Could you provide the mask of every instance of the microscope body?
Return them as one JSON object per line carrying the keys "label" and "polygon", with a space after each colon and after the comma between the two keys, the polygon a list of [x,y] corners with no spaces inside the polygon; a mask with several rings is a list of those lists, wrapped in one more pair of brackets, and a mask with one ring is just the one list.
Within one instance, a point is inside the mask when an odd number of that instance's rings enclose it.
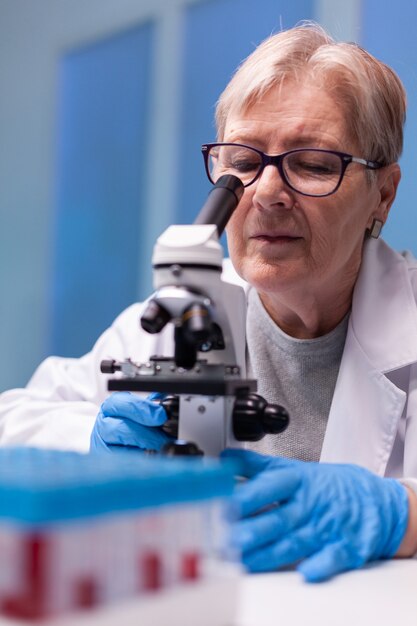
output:
{"label": "microscope body", "polygon": [[[288,417],[285,410],[275,405],[269,405],[256,393],[257,385],[255,380],[246,378],[246,299],[243,287],[222,280],[223,251],[219,241],[219,224],[205,222],[213,219],[211,205],[208,216],[206,204],[193,225],[171,226],[157,239],[152,259],[155,291],[148,300],[140,320],[143,330],[153,334],[159,333],[168,323],[173,325],[173,353],[169,355],[154,355],[145,363],[135,363],[128,359],[122,362],[108,361],[102,363],[102,372],[121,372],[107,383],[109,390],[149,391],[169,394],[160,400],[170,417],[163,428],[181,442],[192,442],[194,453],[216,456],[226,447],[236,447],[243,441],[257,441],[267,433],[279,433],[287,427]],[[223,209],[225,190],[220,188],[221,193],[214,203]],[[182,454],[185,447],[179,443],[167,453]],[[231,203],[234,208],[239,200],[235,198]],[[226,224],[229,214],[221,220]],[[230,200],[230,189],[225,201]]]}

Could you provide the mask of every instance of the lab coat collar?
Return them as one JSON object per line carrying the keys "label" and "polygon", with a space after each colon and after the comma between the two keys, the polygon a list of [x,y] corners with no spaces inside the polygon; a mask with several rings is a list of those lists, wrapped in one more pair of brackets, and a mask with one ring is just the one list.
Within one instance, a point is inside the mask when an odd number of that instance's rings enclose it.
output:
{"label": "lab coat collar", "polygon": [[[365,245],[363,260],[353,296],[351,317],[321,454],[321,461],[330,462],[356,463],[382,476],[386,474],[394,447],[394,443],[406,402],[407,396],[405,389],[408,383],[407,366],[417,361],[417,313],[406,259],[391,249],[381,240],[368,240]],[[397,470],[402,464],[402,459],[395,459]]]}
{"label": "lab coat collar", "polygon": [[[353,333],[354,337],[374,368],[381,372],[386,373],[417,362],[417,308],[406,259],[387,245],[382,239],[370,239],[365,242],[362,263],[353,294],[352,311],[349,326],[349,333]],[[234,269],[230,259],[225,259],[223,267],[223,278],[235,284],[240,284],[247,293],[251,286],[240,278]]]}
{"label": "lab coat collar", "polygon": [[[321,454],[321,462],[335,462],[356,463],[380,475],[385,475],[391,457],[399,424],[405,405],[407,396],[403,384],[397,384],[404,372],[407,380],[406,367],[417,361],[417,311],[407,259],[393,250],[382,240],[371,239],[365,243],[362,263],[353,295],[352,308],[347,336]],[[230,264],[225,277],[237,281]]]}
{"label": "lab coat collar", "polygon": [[353,333],[357,341],[376,370],[385,373],[401,368],[417,361],[417,309],[406,259],[392,249],[382,240],[369,239],[365,244],[362,264],[354,291],[349,332]]}

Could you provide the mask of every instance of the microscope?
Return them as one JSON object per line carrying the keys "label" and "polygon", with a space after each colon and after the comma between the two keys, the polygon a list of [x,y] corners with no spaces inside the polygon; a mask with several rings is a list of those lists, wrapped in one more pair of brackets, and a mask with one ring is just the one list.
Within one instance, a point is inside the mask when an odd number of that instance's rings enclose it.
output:
{"label": "microscope", "polygon": [[225,447],[238,447],[240,442],[261,440],[266,434],[278,434],[287,428],[289,418],[285,408],[269,404],[257,392],[257,380],[246,378],[246,298],[243,288],[222,279],[223,251],[219,239],[228,221],[243,195],[243,184],[236,176],[224,175],[216,182],[193,225],[172,225],[157,239],[152,258],[155,291],[147,301],[140,319],[140,325],[148,333],[159,333],[169,324],[173,325],[174,355],[152,355],[146,363],[137,363],[129,359],[123,361],[109,360],[101,361],[102,373],[117,373],[108,382],[109,391],[159,392],[168,417],[162,428],[175,439],[162,450],[169,455],[202,455],[217,456]]}

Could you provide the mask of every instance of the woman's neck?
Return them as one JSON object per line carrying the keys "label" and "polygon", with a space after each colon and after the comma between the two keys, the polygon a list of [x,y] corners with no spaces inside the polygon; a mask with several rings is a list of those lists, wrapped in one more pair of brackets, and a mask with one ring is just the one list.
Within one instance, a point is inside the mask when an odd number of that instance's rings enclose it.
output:
{"label": "woman's neck", "polygon": [[286,294],[284,299],[280,294],[258,292],[263,305],[270,316],[279,327],[287,334],[296,338],[303,339],[315,338],[327,334],[338,325],[350,310],[352,300],[353,286],[350,286],[349,290],[345,289],[332,290],[333,293],[323,293],[319,299],[316,292],[309,292]]}

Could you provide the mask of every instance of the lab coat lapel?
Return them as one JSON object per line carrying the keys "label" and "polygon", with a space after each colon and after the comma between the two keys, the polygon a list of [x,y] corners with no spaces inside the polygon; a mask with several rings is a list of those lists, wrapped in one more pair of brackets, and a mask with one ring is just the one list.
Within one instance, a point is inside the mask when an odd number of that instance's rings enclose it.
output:
{"label": "lab coat lapel", "polygon": [[321,461],[326,462],[357,463],[383,476],[389,458],[406,398],[405,392],[399,389],[383,374],[372,366],[353,333],[349,331],[341,364],[321,454]]}
{"label": "lab coat lapel", "polygon": [[385,472],[406,400],[406,393],[390,380],[394,372],[417,361],[417,312],[406,263],[403,257],[392,250],[382,241],[368,241],[365,247],[363,262],[355,289],[347,337],[322,449],[321,461],[358,463],[381,475]]}

